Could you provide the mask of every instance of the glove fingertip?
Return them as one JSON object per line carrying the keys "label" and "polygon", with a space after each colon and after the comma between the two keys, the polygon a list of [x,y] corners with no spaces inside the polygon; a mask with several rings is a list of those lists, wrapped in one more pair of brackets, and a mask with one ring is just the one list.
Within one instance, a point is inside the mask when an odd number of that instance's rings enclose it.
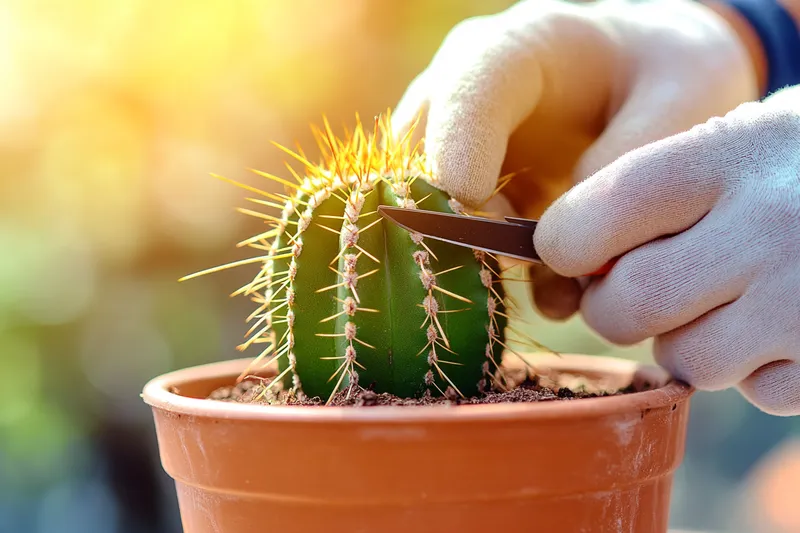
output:
{"label": "glove fingertip", "polygon": [[577,238],[576,224],[574,218],[562,197],[547,209],[538,222],[534,236],[534,246],[540,258],[554,271],[562,276],[569,277],[577,277],[585,275],[595,270],[601,266],[586,265],[582,259],[588,256]]}
{"label": "glove fingertip", "polygon": [[788,360],[772,362],[761,367],[736,386],[747,400],[765,413],[775,416],[793,416],[800,415],[800,363]]}
{"label": "glove fingertip", "polygon": [[471,136],[464,136],[447,132],[442,135],[430,131],[426,138],[427,149],[434,178],[440,187],[466,206],[474,208],[483,206],[495,192],[499,172],[505,152],[505,148],[496,146],[492,143],[476,139]]}

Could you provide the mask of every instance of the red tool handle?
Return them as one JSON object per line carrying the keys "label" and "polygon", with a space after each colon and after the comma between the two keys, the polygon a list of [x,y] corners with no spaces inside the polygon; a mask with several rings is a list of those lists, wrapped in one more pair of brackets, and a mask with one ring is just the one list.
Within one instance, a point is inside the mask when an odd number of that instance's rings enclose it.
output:
{"label": "red tool handle", "polygon": [[601,276],[607,274],[611,270],[618,260],[617,258],[611,260],[597,270],[587,275],[590,276]]}

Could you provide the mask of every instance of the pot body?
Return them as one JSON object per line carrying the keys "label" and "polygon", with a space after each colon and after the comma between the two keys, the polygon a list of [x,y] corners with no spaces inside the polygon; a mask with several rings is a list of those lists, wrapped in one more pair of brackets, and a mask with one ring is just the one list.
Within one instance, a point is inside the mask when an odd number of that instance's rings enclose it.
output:
{"label": "pot body", "polygon": [[562,358],[530,357],[540,371],[569,371],[624,386],[630,379],[650,381],[658,386],[653,390],[612,397],[536,403],[423,407],[270,407],[203,400],[214,388],[230,384],[250,360],[238,360],[187,369],[156,378],[145,387],[143,398],[152,406],[163,467],[176,483],[184,533],[242,533],[246,531],[409,533],[481,533],[499,531],[530,531],[666,533],[673,473],[683,458],[691,387],[672,381],[661,370],[618,359],[567,355]]}

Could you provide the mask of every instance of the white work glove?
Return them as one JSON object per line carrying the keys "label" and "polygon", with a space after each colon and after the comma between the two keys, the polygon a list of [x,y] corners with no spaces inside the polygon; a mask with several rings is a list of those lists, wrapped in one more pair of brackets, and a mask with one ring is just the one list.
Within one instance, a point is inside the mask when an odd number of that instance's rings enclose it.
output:
{"label": "white work glove", "polygon": [[567,192],[545,212],[537,228],[535,244],[545,262],[562,276],[580,276],[616,257],[620,258],[608,276],[592,279],[579,305],[585,321],[604,338],[622,345],[653,338],[656,361],[675,376],[703,390],[718,390],[736,386],[757,408],[774,415],[800,415],[800,86],[778,92],[761,103],[748,103],[719,118],[629,152]]}
{"label": "white work glove", "polygon": [[[530,169],[514,178],[502,191],[517,214],[534,219],[553,201],[576,182],[633,148],[684,130],[759,96],[748,54],[723,18],[692,0],[604,1],[582,4],[553,0],[525,0],[498,14],[470,19],[452,29],[428,67],[412,82],[392,115],[396,137],[402,136],[419,115],[422,119],[414,134],[425,139],[424,147],[441,187],[470,208],[481,204],[493,193],[500,175]],[[565,319],[577,308],[581,290],[576,280],[554,276],[546,270],[534,269],[534,303],[548,318]]]}

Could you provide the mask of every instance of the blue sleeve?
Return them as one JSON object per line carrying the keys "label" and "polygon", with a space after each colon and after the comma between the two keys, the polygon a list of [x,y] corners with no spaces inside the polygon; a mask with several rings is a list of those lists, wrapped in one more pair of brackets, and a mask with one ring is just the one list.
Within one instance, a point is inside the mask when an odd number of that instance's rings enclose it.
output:
{"label": "blue sleeve", "polygon": [[766,55],[767,67],[767,83],[766,96],[784,87],[800,84],[800,28],[783,6],[776,0],[723,0],[726,4],[735,9],[748,20],[759,37]]}

